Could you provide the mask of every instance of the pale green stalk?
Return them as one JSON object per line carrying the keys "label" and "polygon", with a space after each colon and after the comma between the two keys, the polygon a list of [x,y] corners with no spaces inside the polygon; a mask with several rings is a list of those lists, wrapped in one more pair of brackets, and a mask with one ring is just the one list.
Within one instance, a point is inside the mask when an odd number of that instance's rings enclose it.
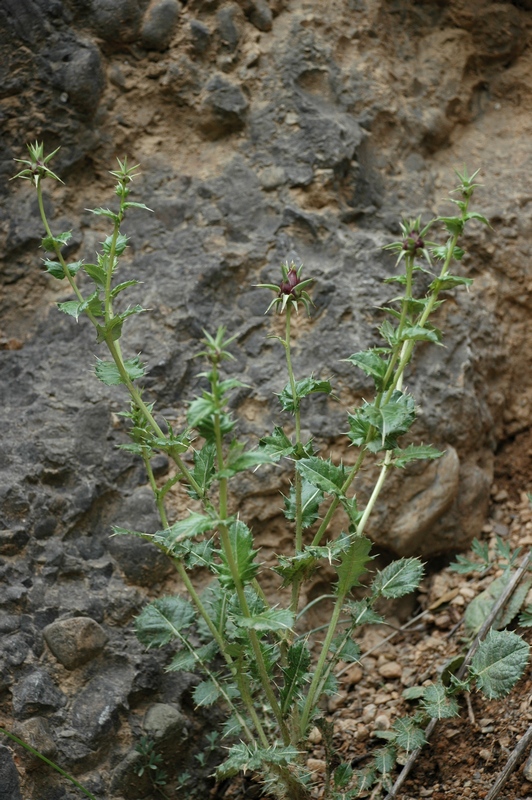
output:
{"label": "pale green stalk", "polygon": [[24,748],[33,755],[40,759],[67,779],[91,800],[96,800],[93,794],[86,789],[71,775],[26,742],[0,726],[0,733],[6,736]]}

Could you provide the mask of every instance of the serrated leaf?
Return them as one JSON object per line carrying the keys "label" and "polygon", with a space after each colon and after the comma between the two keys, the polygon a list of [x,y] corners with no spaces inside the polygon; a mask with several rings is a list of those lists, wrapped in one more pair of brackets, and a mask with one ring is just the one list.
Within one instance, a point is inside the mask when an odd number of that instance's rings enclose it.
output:
{"label": "serrated leaf", "polygon": [[[216,444],[213,442],[206,442],[200,451],[194,451],[194,469],[192,473],[194,479],[203,491],[206,492],[210,486],[214,478],[214,471],[216,455]],[[193,489],[189,491],[193,496],[197,496]]]}
{"label": "serrated leaf", "polygon": [[371,559],[370,552],[372,544],[370,540],[365,537],[357,537],[353,541],[348,550],[341,555],[341,563],[335,568],[339,578],[335,588],[337,595],[345,597],[354,586],[360,585],[359,579],[366,570],[368,564]]}
{"label": "serrated leaf", "polygon": [[402,695],[404,699],[409,700],[415,700],[419,699],[423,697],[425,693],[425,686],[413,686],[403,690]]}
{"label": "serrated leaf", "polygon": [[276,462],[282,457],[293,455],[294,447],[289,437],[287,436],[282,428],[277,426],[274,430],[271,436],[266,436],[259,440],[259,446],[263,448],[270,457],[272,461]]}
{"label": "serrated leaf", "polygon": [[388,368],[389,361],[380,356],[382,348],[375,348],[364,351],[355,353],[348,358],[344,360],[352,363],[357,366],[367,375],[373,378],[375,383],[375,387],[378,392],[386,390],[393,376],[391,374],[386,386],[384,386],[384,381]]}
{"label": "serrated leaf", "polygon": [[331,647],[331,651],[335,653],[337,659],[347,662],[356,662],[360,660],[361,653],[359,645],[355,641],[350,638],[345,639],[344,635],[341,634],[334,638]]}
{"label": "serrated leaf", "polygon": [[374,596],[382,596],[386,598],[396,598],[401,597],[415,590],[418,586],[423,576],[423,565],[419,559],[415,558],[403,558],[394,561],[382,570],[377,573],[372,583],[372,591]]}
{"label": "serrated leaf", "polygon": [[430,284],[429,289],[436,292],[451,290],[457,286],[464,285],[470,287],[474,281],[469,278],[451,275],[446,275],[442,278],[437,278]]}
{"label": "serrated leaf", "polygon": [[358,794],[368,791],[374,784],[376,780],[376,772],[374,766],[369,766],[362,770],[355,771],[356,781],[356,787]]}
{"label": "serrated leaf", "polygon": [[271,463],[270,456],[262,449],[245,451],[245,445],[234,440],[231,445],[225,461],[224,469],[218,472],[216,478],[231,478],[236,474],[264,464]]}
{"label": "serrated leaf", "polygon": [[341,789],[347,787],[352,778],[353,774],[353,769],[351,765],[344,762],[337,766],[334,772],[334,785],[336,789]]}
{"label": "serrated leaf", "polygon": [[[117,366],[114,361],[104,361],[98,358],[94,367],[96,376],[106,385],[118,385],[124,382]],[[144,366],[141,362],[139,356],[124,360],[124,366],[129,378],[133,381],[143,377],[145,373]]]}
{"label": "serrated leaf", "polygon": [[511,631],[496,631],[492,629],[480,645],[471,662],[470,671],[474,677],[478,688],[490,699],[503,697],[508,694],[524,672],[528,662],[529,652],[529,646],[521,637]]}
{"label": "serrated leaf", "polygon": [[532,606],[527,606],[522,612],[519,617],[518,624],[522,627],[532,627]]}
{"label": "serrated leaf", "polygon": [[85,264],[83,267],[84,272],[89,275],[96,285],[101,288],[104,288],[106,284],[106,272],[104,268],[100,265],[94,264]]}
{"label": "serrated leaf", "polygon": [[74,317],[77,322],[81,312],[81,308],[82,304],[80,301],[66,301],[57,304],[58,309],[64,313],[73,317]]}
{"label": "serrated leaf", "polygon": [[345,482],[346,478],[346,471],[343,465],[337,466],[330,461],[314,456],[313,457],[301,459],[296,462],[296,468],[301,475],[311,484],[325,492],[338,496],[342,496],[341,488]]}
{"label": "serrated leaf", "polygon": [[[302,528],[304,529],[312,525],[318,517],[319,507],[324,498],[323,492],[304,478],[302,479],[301,494]],[[289,497],[285,499],[285,509],[284,513],[286,518],[291,521],[295,521],[296,515],[296,498],[295,487],[291,486]]]}
{"label": "serrated leaf", "polygon": [[215,642],[211,642],[207,644],[194,647],[192,651],[186,649],[176,654],[170,663],[166,668],[169,671],[178,671],[176,672],[186,671],[191,672],[197,669],[199,665],[205,664],[213,660],[218,652],[218,648]]}
{"label": "serrated leaf", "polygon": [[487,218],[483,215],[477,212],[468,212],[465,216],[466,220],[470,220],[473,219],[479,221],[489,227],[491,226]]}
{"label": "serrated leaf", "polygon": [[384,618],[371,607],[369,600],[361,600],[357,601],[348,601],[344,607],[346,612],[350,614],[352,623],[353,625],[358,626],[366,624],[381,624],[384,622]]}
{"label": "serrated leaf", "polygon": [[440,217],[436,220],[444,223],[446,229],[450,234],[455,235],[462,235],[464,227],[464,220],[460,217],[454,216],[456,217]]}
{"label": "serrated leaf", "polygon": [[119,221],[119,218],[117,214],[109,209],[100,207],[93,209],[86,209],[91,213],[97,216],[103,216],[109,218],[115,222]]}
{"label": "serrated leaf", "polygon": [[[444,260],[447,258],[449,250],[448,244],[443,245],[434,245],[429,249],[434,258],[440,260]],[[452,258],[455,260],[459,261],[464,257],[465,252],[461,247],[456,246],[453,251]]]}
{"label": "serrated leaf", "polygon": [[287,666],[282,668],[283,678],[283,684],[280,690],[279,699],[283,716],[291,705],[300,688],[307,680],[311,657],[307,646],[304,641],[299,641],[289,647],[286,657]]}
{"label": "serrated leaf", "polygon": [[196,615],[193,607],[188,601],[178,596],[167,596],[155,600],[145,607],[134,623],[137,637],[141,643],[148,647],[161,647],[176,638],[180,638],[179,634],[193,623]]}
{"label": "serrated leaf", "polygon": [[411,444],[406,449],[396,448],[393,452],[393,465],[399,468],[403,468],[408,464],[416,460],[423,460],[436,459],[442,457],[445,451],[440,451],[430,445],[415,445]]}
{"label": "serrated leaf", "polygon": [[[236,520],[229,526],[228,531],[233,561],[237,568],[240,581],[244,585],[250,582],[255,576],[260,566],[254,561],[258,551],[253,549],[253,538],[250,530],[242,521]],[[221,563],[215,567],[220,583],[224,588],[234,588],[234,582],[231,569],[223,549],[219,552]]]}
{"label": "serrated leaf", "polygon": [[143,203],[128,201],[124,204],[124,209],[135,208],[152,212],[152,210]]}
{"label": "serrated leaf", "polygon": [[67,231],[59,234],[44,237],[41,242],[43,249],[49,252],[54,252],[57,245],[60,249],[69,242],[72,237],[72,231]]}
{"label": "serrated leaf", "polygon": [[374,403],[368,403],[362,409],[363,417],[375,427],[381,435],[382,445],[389,449],[395,448],[397,438],[409,430],[416,418],[415,404],[411,395],[396,390],[392,394],[390,399],[384,406],[378,406]]}
{"label": "serrated leaf", "polygon": [[390,774],[394,768],[396,763],[396,757],[395,750],[390,747],[382,747],[375,751],[374,756],[374,763],[377,770],[381,775],[385,776]]}
{"label": "serrated leaf", "polygon": [[127,529],[117,526],[112,525],[113,532],[112,536],[119,535],[131,535],[136,537],[141,538],[147,541],[153,541],[153,534],[149,534],[144,532]]}
{"label": "serrated leaf", "polygon": [[219,780],[236,774],[241,771],[259,771],[264,768],[264,764],[283,766],[293,762],[299,757],[299,751],[291,745],[284,746],[276,743],[269,748],[260,748],[241,742],[229,748],[227,759],[217,768],[216,776]]}
{"label": "serrated leaf", "polygon": [[[63,267],[60,262],[44,259],[43,262],[46,268],[47,272],[57,279],[61,280],[66,277]],[[84,263],[81,260],[67,264],[67,270],[71,276],[75,276]]]}
{"label": "serrated leaf", "polygon": [[369,439],[370,432],[372,428],[370,421],[364,416],[364,411],[366,404],[360,408],[355,410],[355,414],[348,414],[350,429],[348,435],[353,445],[360,447],[364,445]]}
{"label": "serrated leaf", "polygon": [[188,424],[192,427],[196,427],[202,422],[211,417],[216,411],[216,404],[213,397],[209,394],[205,393],[202,397],[199,397],[192,401],[188,409],[187,416]]}
{"label": "serrated leaf", "polygon": [[181,541],[204,533],[213,529],[216,525],[218,521],[211,517],[195,512],[191,512],[187,518],[178,521],[169,527],[154,534],[154,540],[170,550],[173,546]]}
{"label": "serrated leaf", "polygon": [[425,687],[422,706],[429,717],[437,719],[451,718],[459,714],[458,703],[455,697],[449,695],[446,691],[445,686],[440,682],[435,684],[431,684]]}
{"label": "serrated leaf", "polygon": [[[299,407],[300,400],[312,393],[319,393],[332,394],[332,387],[329,380],[318,380],[311,376],[295,382],[295,392],[296,402]],[[288,411],[294,413],[295,409],[294,398],[292,392],[291,384],[289,382],[278,396],[281,405],[284,411]]]}
{"label": "serrated leaf", "polygon": [[408,717],[400,717],[394,723],[392,727],[392,731],[395,735],[395,741],[397,745],[408,752],[415,750],[423,746],[426,742],[426,738],[423,730],[416,724],[414,720]]}
{"label": "serrated leaf", "polygon": [[[478,631],[485,620],[489,615],[495,603],[511,580],[513,574],[511,570],[506,570],[503,574],[492,582],[486,589],[469,603],[464,616],[464,627],[466,635],[471,637]],[[532,578],[528,578],[520,583],[493,623],[493,627],[497,629],[506,627],[518,613],[525,599],[532,584]]]}
{"label": "serrated leaf", "polygon": [[[116,238],[115,247],[115,256],[119,256],[122,255],[127,246],[128,237],[124,235],[119,233]],[[106,255],[110,255],[114,236],[115,235],[111,234],[105,240],[102,244],[102,249]]]}
{"label": "serrated leaf", "polygon": [[208,706],[214,704],[221,696],[220,690],[214,681],[210,679],[203,681],[196,686],[193,692],[193,699],[196,706]]}
{"label": "serrated leaf", "polygon": [[250,617],[239,616],[237,622],[240,627],[261,631],[292,630],[294,623],[294,615],[287,609],[281,609],[271,608],[265,610],[259,614],[256,614]]}
{"label": "serrated leaf", "polygon": [[428,341],[437,344],[441,343],[441,332],[433,327],[416,325],[404,326],[401,332],[400,341]]}
{"label": "serrated leaf", "polygon": [[110,293],[112,298],[114,298],[120,293],[126,289],[133,286],[141,284],[138,280],[131,279],[133,280],[128,280],[120,283],[115,286]]}
{"label": "serrated leaf", "polygon": [[224,738],[233,738],[239,734],[243,729],[241,721],[234,715],[232,715],[222,724],[221,729],[221,736]]}

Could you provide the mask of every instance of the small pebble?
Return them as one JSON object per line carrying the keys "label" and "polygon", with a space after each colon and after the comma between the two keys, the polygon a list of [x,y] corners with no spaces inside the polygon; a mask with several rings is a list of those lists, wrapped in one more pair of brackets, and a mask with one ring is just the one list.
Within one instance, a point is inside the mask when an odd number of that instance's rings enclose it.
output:
{"label": "small pebble", "polygon": [[378,671],[381,676],[385,678],[390,679],[400,678],[402,673],[402,668],[400,664],[394,661],[384,663],[381,667],[379,667]]}
{"label": "small pebble", "polygon": [[307,767],[311,772],[324,773],[326,769],[326,763],[324,760],[312,758],[307,759]]}
{"label": "small pebble", "polygon": [[309,734],[308,739],[311,744],[317,744],[321,743],[322,739],[322,733],[317,727],[313,727]]}
{"label": "small pebble", "polygon": [[375,719],[375,726],[377,730],[388,730],[391,725],[389,717],[385,714],[379,714]]}

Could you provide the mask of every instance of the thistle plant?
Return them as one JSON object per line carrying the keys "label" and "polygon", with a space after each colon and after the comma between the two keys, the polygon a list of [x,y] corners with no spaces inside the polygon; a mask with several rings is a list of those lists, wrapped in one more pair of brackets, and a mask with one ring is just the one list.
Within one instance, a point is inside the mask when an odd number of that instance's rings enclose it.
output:
{"label": "thistle plant", "polygon": [[[114,527],[114,535],[134,535],[152,543],[172,560],[188,596],[163,596],[149,603],[136,620],[137,636],[146,647],[177,645],[168,670],[197,670],[203,678],[193,692],[198,707],[220,703],[228,713],[222,732],[227,742],[227,758],[217,769],[219,779],[246,770],[256,773],[275,797],[308,800],[314,781],[305,764],[309,731],[316,725],[326,733],[328,766],[321,796],[337,800],[354,798],[372,786],[387,788],[398,752],[415,748],[423,741],[422,718],[456,713],[457,705],[443,685],[424,695],[423,714],[397,721],[371,767],[360,772],[335,759],[321,705],[323,697],[335,693],[337,665],[359,659],[356,631],[363,624],[384,622],[376,607],[380,598],[398,598],[417,588],[424,569],[418,558],[401,558],[373,574],[365,594],[352,594],[370,565],[372,543],[364,533],[388,473],[420,459],[439,459],[443,454],[430,444],[401,444],[416,419],[416,404],[403,382],[417,342],[441,344],[442,335],[431,319],[448,291],[472,282],[450,270],[464,256],[458,242],[470,220],[488,223],[482,215],[469,210],[477,174],[458,173],[454,216],[441,217],[422,227],[420,218],[403,221],[401,239],[386,248],[397,256],[397,274],[387,280],[401,291],[384,310],[386,317],[379,328],[383,344],[351,355],[345,360],[374,380],[375,398],[347,411],[348,436],[357,456],[350,468],[321,456],[303,435],[301,416],[314,393],[333,394],[332,382],[311,376],[297,377],[292,360],[292,329],[302,309],[311,314],[311,278],[296,264],[283,264],[278,281],[260,285],[275,294],[267,310],[284,316],[284,334],[276,337],[284,352],[288,381],[278,396],[279,408],[294,417],[290,434],[279,424],[252,448],[238,438],[236,422],[228,405],[232,393],[244,385],[238,379],[224,376],[224,363],[232,358],[232,338],[223,327],[205,334],[200,355],[207,367],[201,374],[206,389],[188,405],[186,429],[175,431],[167,420],[164,426],[141,390],[145,367],[137,355],[125,358],[120,343],[128,318],[146,311],[141,305],[123,306],[122,298],[136,280],[119,281],[120,260],[129,241],[120,231],[125,215],[148,207],[128,199],[137,168],[124,161],[112,172],[119,209],[95,208],[92,213],[108,218],[112,229],[94,263],[67,263],[62,253],[71,233],[52,234],[42,199],[42,181],[55,178],[41,144],[34,144],[17,177],[33,181],[44,228],[45,269],[55,278],[68,282],[75,298],[57,306],[76,320],[84,314],[95,328],[96,340],[107,349],[108,358],[96,361],[95,376],[106,385],[124,385],[130,399],[126,417],[131,442],[124,446],[143,460],[162,523],[156,534]],[[274,568],[289,598],[285,605],[266,597],[259,576],[265,568],[247,522],[229,511],[229,487],[235,475],[283,459],[293,467],[293,480],[283,511],[294,538],[291,552],[279,553]],[[323,562],[333,565],[336,575],[331,616],[323,633],[306,628],[306,607],[302,607],[302,589]],[[200,508],[180,520],[168,519],[166,497],[179,482]],[[359,506],[354,485],[368,456],[379,463],[379,473],[365,506]],[[176,470],[161,486],[155,479],[151,460],[162,451],[174,461]],[[212,573],[208,588],[197,591],[193,574],[199,567]],[[436,223],[446,231],[443,245],[428,240]],[[91,280],[91,291],[84,295],[76,281],[81,272]],[[337,517],[343,521],[343,533],[333,538],[331,522]],[[513,677],[520,675],[525,664],[521,647]],[[481,684],[491,683],[484,664]],[[516,650],[513,640],[505,638],[505,647]],[[510,689],[507,681],[495,691],[503,693]],[[418,275],[427,289],[419,292]],[[487,658],[497,659],[492,647]]]}

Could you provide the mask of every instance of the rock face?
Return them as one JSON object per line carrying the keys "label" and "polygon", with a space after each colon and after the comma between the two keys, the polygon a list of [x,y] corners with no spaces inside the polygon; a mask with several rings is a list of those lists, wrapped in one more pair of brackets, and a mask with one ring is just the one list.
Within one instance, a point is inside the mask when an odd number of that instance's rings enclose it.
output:
{"label": "rock face", "polygon": [[[129,323],[124,341],[132,355],[142,350],[150,366],[145,392],[167,419],[177,419],[197,388],[195,355],[203,332],[224,323],[235,335],[233,372],[252,388],[239,392],[235,404],[242,434],[260,437],[282,418],[271,399],[286,382],[274,321],[263,314],[270,298],[252,285],[275,280],[282,260],[302,261],[315,280],[313,318],[300,322],[294,356],[296,374],[331,377],[341,405],[315,397],[304,406],[304,426],[319,445],[348,461],[346,412],[372,391],[366,377],[340,359],[378,342],[379,308],[393,295],[381,282],[395,271],[393,259],[380,248],[397,237],[399,217],[443,212],[455,167],[484,168],[478,202],[493,228],[471,227],[461,270],[476,280],[470,292],[455,291],[438,313],[446,348],[421,347],[406,381],[421,410],[412,436],[447,451],[444,459],[394,474],[369,531],[381,549],[424,557],[465,547],[483,525],[497,446],[529,429],[532,398],[530,240],[532,213],[528,183],[532,58],[528,44],[531,4],[477,0],[423,3],[353,0],[324,9],[320,2],[160,0],[5,0],[0,7],[0,320],[0,412],[3,434],[0,468],[0,703],[25,725],[45,725],[63,765],[77,770],[97,793],[117,799],[130,792],[137,756],[126,741],[140,733],[139,708],[179,703],[189,690],[186,680],[173,689],[162,675],[165,653],[143,654],[130,625],[144,602],[143,586],[158,591],[170,575],[171,565],[142,539],[108,538],[112,523],[153,533],[159,526],[142,464],[115,445],[126,443],[122,394],[98,383],[87,370],[99,350],[87,325],[58,313],[54,303],[70,298],[64,287],[40,271],[38,210],[30,185],[8,181],[15,171],[12,158],[24,158],[24,141],[44,140],[48,152],[61,145],[54,167],[67,184],[48,186],[44,204],[56,231],[73,229],[68,257],[90,261],[107,228],[83,209],[113,203],[110,170],[118,154],[143,165],[133,191],[154,213],[131,212],[124,229],[132,239],[124,278],[141,278],[137,299],[152,311]],[[287,473],[267,470],[240,481],[240,509],[255,529],[264,552],[276,550],[288,535],[276,498],[287,489]],[[194,764],[193,715],[173,708],[189,720],[174,731],[185,764]],[[0,768],[15,800],[18,790],[10,760],[1,755]],[[47,798],[37,770],[25,794]],[[173,510],[177,516],[188,500],[177,496]],[[169,470],[162,457],[159,475]]]}

